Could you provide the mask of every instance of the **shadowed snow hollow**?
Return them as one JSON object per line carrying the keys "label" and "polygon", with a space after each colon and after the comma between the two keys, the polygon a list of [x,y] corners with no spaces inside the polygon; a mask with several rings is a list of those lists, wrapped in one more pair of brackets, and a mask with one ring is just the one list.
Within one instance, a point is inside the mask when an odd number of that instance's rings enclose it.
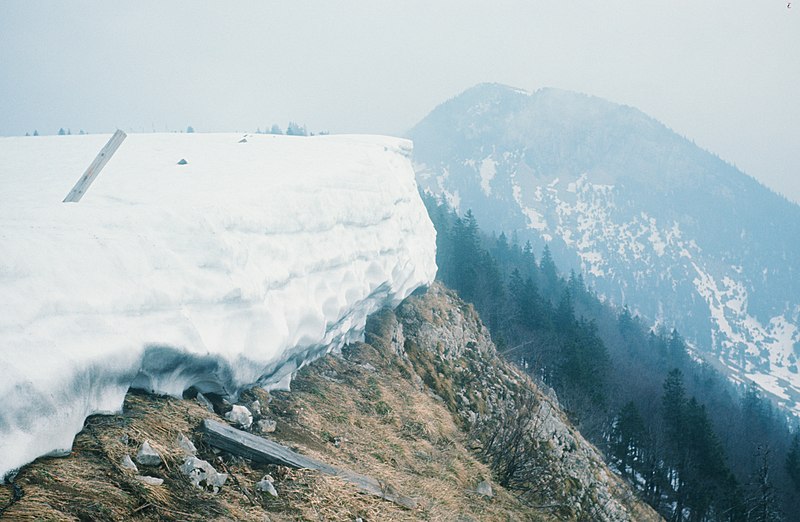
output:
{"label": "shadowed snow hollow", "polygon": [[0,211],[0,432],[0,476],[40,455],[67,450],[89,414],[118,411],[130,386],[176,395],[193,384],[201,390],[234,393],[246,385],[287,386],[293,370],[331,348],[361,336],[367,314],[386,305],[394,305],[435,276],[435,232],[419,197],[409,158],[411,142],[394,138],[351,136],[298,137],[263,135],[203,134],[130,135],[79,203],[60,202],[108,139],[108,135],[0,139],[0,184],[4,196]]}

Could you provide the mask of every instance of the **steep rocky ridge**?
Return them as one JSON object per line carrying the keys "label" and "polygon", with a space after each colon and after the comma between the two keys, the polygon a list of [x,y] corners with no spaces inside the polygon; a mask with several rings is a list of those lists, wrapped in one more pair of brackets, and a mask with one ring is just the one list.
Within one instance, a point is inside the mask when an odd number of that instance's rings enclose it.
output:
{"label": "steep rocky ridge", "polygon": [[437,284],[422,295],[410,298],[398,308],[392,334],[394,350],[410,361],[423,380],[459,418],[473,440],[473,445],[483,457],[494,463],[495,476],[504,484],[517,490],[533,505],[547,506],[559,520],[660,520],[649,507],[635,499],[627,486],[609,470],[599,452],[570,424],[553,393],[542,389],[516,367],[500,358],[486,328],[471,305],[467,305],[454,294]]}
{"label": "steep rocky ridge", "polygon": [[[224,402],[216,398],[218,413],[212,413],[196,400],[129,393],[122,415],[91,417],[77,439],[72,453],[66,458],[43,458],[22,469],[11,484],[3,486],[0,508],[8,519],[111,520],[356,520],[576,520],[661,520],[604,465],[601,455],[570,426],[556,400],[499,357],[487,331],[473,309],[438,284],[407,299],[396,311],[384,310],[369,318],[365,342],[352,344],[299,370],[291,392],[246,392],[239,401],[247,405],[257,398],[261,405],[256,419],[269,420],[274,433],[260,434],[255,421],[250,430],[334,466],[376,478],[388,490],[414,499],[417,507],[411,510],[362,492],[340,480],[308,471],[293,471],[216,453],[206,444],[199,428],[204,418],[223,419]],[[180,470],[183,457],[175,438],[187,433],[197,446],[198,456],[231,475],[218,494],[191,486]],[[496,460],[490,433],[508,433],[519,426],[524,434],[519,472],[506,482],[502,457]],[[144,483],[121,463],[146,439],[161,454],[164,464],[146,470],[163,484]],[[265,474],[273,476],[278,498],[257,490],[256,486]]]}

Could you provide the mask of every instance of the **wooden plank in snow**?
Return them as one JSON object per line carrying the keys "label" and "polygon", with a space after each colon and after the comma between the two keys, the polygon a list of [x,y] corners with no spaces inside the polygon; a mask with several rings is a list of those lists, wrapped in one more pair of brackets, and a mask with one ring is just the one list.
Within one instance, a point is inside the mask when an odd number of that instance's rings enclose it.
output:
{"label": "wooden plank in snow", "polygon": [[203,424],[203,430],[205,434],[205,441],[210,445],[238,456],[257,462],[282,465],[294,468],[310,469],[341,478],[355,485],[363,491],[390,501],[408,509],[415,509],[417,504],[413,499],[395,493],[386,485],[370,477],[339,469],[315,459],[297,453],[282,445],[264,438],[256,436],[211,419],[204,419]]}
{"label": "wooden plank in snow", "polygon": [[123,131],[118,129],[102,149],[63,201],[64,202],[79,202],[99,173],[119,147],[127,136]]}

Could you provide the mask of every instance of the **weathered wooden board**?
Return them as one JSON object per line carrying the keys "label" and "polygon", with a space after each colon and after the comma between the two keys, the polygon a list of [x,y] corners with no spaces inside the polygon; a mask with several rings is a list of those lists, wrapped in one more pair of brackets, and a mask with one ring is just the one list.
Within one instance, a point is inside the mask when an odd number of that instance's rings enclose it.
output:
{"label": "weathered wooden board", "polygon": [[373,495],[386,499],[408,509],[415,509],[417,504],[413,499],[392,492],[388,486],[370,477],[339,469],[317,460],[297,453],[282,445],[264,438],[256,436],[211,419],[206,419],[203,423],[203,430],[205,434],[205,440],[208,444],[235,455],[257,462],[282,465],[290,467],[316,470],[329,475],[338,477],[357,486],[362,490]]}
{"label": "weathered wooden board", "polygon": [[297,453],[282,445],[264,438],[254,435],[210,419],[205,419],[203,425],[203,430],[205,434],[205,441],[209,444],[230,453],[258,462],[288,466],[288,467],[320,470],[328,474],[334,474],[335,469],[315,460]]}
{"label": "weathered wooden board", "polygon": [[72,189],[62,202],[79,202],[99,173],[119,147],[127,135],[123,131],[118,129],[102,149]]}

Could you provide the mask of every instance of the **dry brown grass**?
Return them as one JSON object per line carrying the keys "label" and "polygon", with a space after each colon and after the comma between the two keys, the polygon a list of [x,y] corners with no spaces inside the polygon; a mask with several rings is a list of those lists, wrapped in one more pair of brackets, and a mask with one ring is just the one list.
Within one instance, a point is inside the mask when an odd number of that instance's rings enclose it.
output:
{"label": "dry brown grass", "polygon": [[[183,477],[178,469],[183,458],[175,443],[178,433],[190,434],[200,420],[211,414],[195,403],[169,398],[129,394],[125,402],[124,415],[110,416],[95,416],[87,420],[84,430],[77,436],[71,455],[65,458],[43,458],[24,468],[15,481],[24,491],[24,497],[4,512],[4,519],[19,520],[263,520],[229,488],[221,495],[215,496],[193,488]],[[164,465],[156,469],[140,468],[140,473],[164,478],[164,486],[148,486],[136,479],[134,473],[121,467],[120,460],[125,453],[134,457],[139,445],[146,440],[164,457]]]}
{"label": "dry brown grass", "polygon": [[[197,443],[200,455],[221,470],[214,454],[196,431],[203,418],[215,416],[194,401],[129,393],[122,415],[91,417],[76,439],[73,453],[65,458],[43,458],[24,468],[15,481],[25,494],[4,513],[3,520],[192,520],[353,521],[359,516],[365,521],[545,520],[495,484],[495,498],[489,500],[473,492],[478,482],[491,476],[489,470],[468,452],[464,435],[445,406],[410,378],[409,366],[392,355],[367,345],[353,346],[346,357],[327,357],[300,371],[291,393],[275,393],[269,413],[279,421],[274,439],[335,466],[374,477],[391,490],[417,500],[418,508],[410,511],[388,501],[363,493],[340,479],[309,471],[264,466],[226,457],[226,466],[233,476],[217,496],[192,487],[178,469],[184,458],[174,442],[180,432],[188,435]],[[164,466],[139,471],[165,479],[163,486],[146,486],[118,464],[126,453],[134,457],[139,445],[146,440],[162,454]],[[254,484],[267,472],[276,477],[277,499],[253,491]],[[5,485],[0,507],[11,497],[11,486]],[[265,392],[256,390],[263,406],[270,400]],[[363,367],[369,362],[377,371]]]}
{"label": "dry brown grass", "polygon": [[[444,404],[403,376],[403,361],[386,361],[384,353],[364,344],[351,347],[347,358],[329,358],[318,363],[314,371],[305,373],[297,379],[292,394],[279,394],[274,406],[282,408],[286,399],[295,410],[286,414],[286,425],[320,435],[320,439],[307,447],[308,453],[319,459],[375,477],[400,494],[417,499],[419,506],[415,512],[405,511],[385,502],[376,505],[379,517],[371,520],[538,520],[543,518],[519,503],[515,497],[494,484],[495,498],[487,499],[473,492],[479,481],[492,477],[490,470],[474,458],[466,447],[468,442]],[[377,373],[363,367],[367,363],[378,368]]]}

